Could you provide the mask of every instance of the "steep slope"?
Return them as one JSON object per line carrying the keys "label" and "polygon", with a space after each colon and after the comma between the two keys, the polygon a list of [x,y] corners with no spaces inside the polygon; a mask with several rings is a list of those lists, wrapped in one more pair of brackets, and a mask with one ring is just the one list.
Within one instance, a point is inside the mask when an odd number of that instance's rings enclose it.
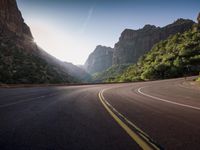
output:
{"label": "steep slope", "polygon": [[194,23],[193,21],[189,20],[181,19],[179,19],[173,23],[162,28],[154,26],[155,25],[146,25],[141,29],[137,30],[125,29],[122,33],[118,43],[115,44],[113,55],[113,65],[120,64],[132,63],[136,63],[139,57],[143,55],[152,48],[154,44],[158,43],[159,41],[164,40],[171,35],[173,35],[180,32],[181,33],[191,28]]}
{"label": "steep slope", "polygon": [[15,0],[0,0],[0,30],[1,36],[10,37],[17,36],[22,37],[27,40],[32,40],[33,38],[30,30],[28,26],[24,23],[24,19],[22,17],[21,13],[18,8]]}
{"label": "steep slope", "polygon": [[114,80],[117,81],[130,81],[154,79],[163,79],[167,78],[180,77],[190,75],[198,75],[200,71],[200,31],[199,29],[200,25],[195,25],[195,28],[189,30],[182,34],[178,33],[176,35],[172,36],[171,36],[166,40],[160,42],[153,47],[152,50],[142,57],[140,59],[137,64],[130,66],[121,76]]}
{"label": "steep slope", "polygon": [[34,43],[32,35],[30,30],[28,26],[24,23],[24,19],[22,17],[21,13],[18,8],[15,0],[0,0],[0,60],[0,83],[65,83],[81,81],[76,79],[74,74],[69,74],[68,70],[67,65],[63,62],[50,55],[40,48]]}
{"label": "steep slope", "polygon": [[14,84],[25,83],[30,83],[28,84],[35,83],[63,83],[76,82],[76,80],[70,76],[68,74],[57,67],[55,67],[50,64],[44,59],[38,56],[38,54],[31,52],[27,51],[27,49],[23,47],[18,47],[22,45],[20,44],[19,43],[16,47],[16,40],[19,40],[16,38],[11,39],[13,40],[0,40],[1,45],[0,46],[0,54],[1,52],[0,59],[0,83]]}
{"label": "steep slope", "polygon": [[90,82],[91,80],[91,75],[84,70],[84,69],[72,64],[72,63],[67,62],[63,63],[66,65],[62,67],[65,67],[69,74],[74,76],[79,79],[83,82]]}
{"label": "steep slope", "polygon": [[99,73],[94,74],[92,78],[92,81],[95,82],[99,83],[100,82],[110,82],[115,81],[113,80],[125,71],[123,70],[125,70],[131,65],[129,64],[123,64],[121,65],[114,65],[110,67],[104,71]]}
{"label": "steep slope", "polygon": [[112,64],[113,49],[112,48],[99,45],[99,46],[96,47],[94,51],[90,54],[87,60],[84,65],[85,70],[91,74],[98,73],[96,72],[101,72],[105,70],[111,66]]}

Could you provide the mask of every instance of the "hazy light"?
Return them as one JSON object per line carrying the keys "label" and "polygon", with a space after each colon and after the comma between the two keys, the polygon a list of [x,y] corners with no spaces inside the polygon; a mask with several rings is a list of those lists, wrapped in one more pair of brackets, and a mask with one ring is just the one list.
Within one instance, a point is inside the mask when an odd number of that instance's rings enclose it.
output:
{"label": "hazy light", "polygon": [[64,61],[71,62],[75,64],[84,64],[89,54],[94,50],[97,45],[103,45],[113,47],[118,40],[122,31],[127,28],[134,29],[142,28],[146,24],[152,24],[158,26],[163,26],[173,22],[174,21],[179,18],[186,18],[195,20],[199,10],[200,1],[190,0],[183,1],[179,0],[176,1],[172,0],[166,1],[162,0],[123,0],[125,1],[117,0],[53,0],[17,0],[20,9],[26,22],[31,28],[35,40],[39,46],[52,55]]}
{"label": "hazy light", "polygon": [[[41,22],[36,23],[36,21],[32,21],[35,23],[30,23],[30,27],[34,37],[34,41],[42,48],[52,55],[64,61],[72,62],[75,64],[84,64],[85,60],[87,59],[88,55],[95,47],[95,43],[94,45],[94,46],[91,46],[91,42],[95,42],[90,39],[87,39],[83,34],[73,33],[74,32],[70,33],[66,31],[68,30],[63,31],[61,30],[56,26],[52,26],[48,24],[45,24]],[[84,31],[83,29],[81,33],[85,32]],[[86,24],[84,27],[85,28]]]}

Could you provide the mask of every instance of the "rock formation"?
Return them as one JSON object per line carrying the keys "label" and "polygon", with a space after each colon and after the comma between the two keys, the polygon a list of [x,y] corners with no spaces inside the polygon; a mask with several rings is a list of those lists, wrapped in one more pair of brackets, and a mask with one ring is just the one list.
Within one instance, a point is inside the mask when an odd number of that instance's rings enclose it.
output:
{"label": "rock formation", "polygon": [[28,26],[24,23],[24,19],[22,17],[21,13],[18,8],[15,0],[0,0],[0,27],[1,35],[9,36],[8,35],[8,30],[10,34],[9,35],[12,36],[16,35],[20,37],[29,38],[30,40],[33,39],[31,32]]}
{"label": "rock formation", "polygon": [[200,13],[199,12],[197,19],[199,25],[200,23]]}
{"label": "rock formation", "polygon": [[96,47],[94,51],[90,54],[87,60],[84,65],[85,70],[91,74],[104,71],[105,70],[111,66],[112,64],[113,49],[112,48],[99,45],[99,46]]}
{"label": "rock formation", "polygon": [[189,20],[182,19],[178,19],[178,20],[171,24],[161,28],[153,25],[146,25],[141,29],[137,30],[125,29],[122,33],[118,43],[115,44],[113,55],[113,65],[122,64],[132,63],[136,63],[139,57],[143,55],[152,48],[154,44],[160,42],[158,41],[164,40],[171,35],[175,34],[179,32],[181,33],[191,28],[194,23],[193,21]]}

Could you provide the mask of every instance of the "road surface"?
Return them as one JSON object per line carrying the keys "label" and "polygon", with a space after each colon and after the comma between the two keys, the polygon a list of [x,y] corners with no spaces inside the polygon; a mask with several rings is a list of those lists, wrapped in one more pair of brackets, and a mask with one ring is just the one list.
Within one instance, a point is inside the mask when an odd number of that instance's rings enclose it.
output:
{"label": "road surface", "polygon": [[182,83],[185,79],[173,79],[160,81],[119,84],[91,85],[73,86],[40,87],[24,88],[0,89],[0,150],[138,150],[142,149],[149,150],[159,149],[176,150],[196,150],[200,149],[200,90],[184,86]]}

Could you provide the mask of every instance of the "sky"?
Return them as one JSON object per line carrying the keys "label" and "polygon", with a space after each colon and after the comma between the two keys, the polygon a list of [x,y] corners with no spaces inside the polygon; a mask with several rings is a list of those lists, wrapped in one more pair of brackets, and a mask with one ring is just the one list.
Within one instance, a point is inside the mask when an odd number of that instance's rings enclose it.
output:
{"label": "sky", "polygon": [[22,13],[24,19],[31,29],[35,41],[39,46],[52,55],[63,61],[71,62],[77,65],[84,64],[90,53],[94,50],[97,45],[101,45],[113,47],[118,40],[122,31],[127,28],[132,29],[137,29],[141,28],[146,24],[150,24],[162,27],[173,22],[179,18],[187,18],[196,21],[197,14],[200,12],[200,0],[17,0],[18,6]]}

